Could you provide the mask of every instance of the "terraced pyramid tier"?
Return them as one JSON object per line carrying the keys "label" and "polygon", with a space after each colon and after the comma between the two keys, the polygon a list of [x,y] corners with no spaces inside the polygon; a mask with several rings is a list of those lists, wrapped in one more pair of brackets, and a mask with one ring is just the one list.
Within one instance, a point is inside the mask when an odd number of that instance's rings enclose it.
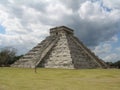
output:
{"label": "terraced pyramid tier", "polygon": [[39,67],[50,68],[67,68],[72,69],[77,68],[75,69],[84,68],[107,68],[107,65],[101,60],[82,43],[78,38],[74,36],[73,30],[67,27],[63,26],[59,27],[57,27],[50,29],[50,36],[49,36],[35,47],[26,54],[20,59],[13,64],[12,67],[16,67],[31,68]]}

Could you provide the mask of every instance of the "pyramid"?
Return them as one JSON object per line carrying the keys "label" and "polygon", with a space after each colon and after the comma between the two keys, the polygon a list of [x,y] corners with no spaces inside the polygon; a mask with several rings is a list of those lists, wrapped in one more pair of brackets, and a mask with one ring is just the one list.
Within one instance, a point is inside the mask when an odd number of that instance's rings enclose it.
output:
{"label": "pyramid", "polygon": [[73,30],[65,26],[61,26],[59,27],[51,28],[50,31],[50,36],[46,37],[43,41],[36,46],[21,58],[13,64],[10,66],[14,67],[31,68],[39,67],[48,68],[65,68],[72,69],[89,68],[107,68],[107,66],[104,61],[103,61],[96,56],[95,55],[95,54],[88,49],[78,38],[74,36],[74,34]]}

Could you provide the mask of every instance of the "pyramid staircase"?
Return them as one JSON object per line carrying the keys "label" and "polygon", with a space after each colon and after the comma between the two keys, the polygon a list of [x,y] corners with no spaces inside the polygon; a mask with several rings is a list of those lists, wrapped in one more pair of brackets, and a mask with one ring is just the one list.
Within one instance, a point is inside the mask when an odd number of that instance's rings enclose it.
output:
{"label": "pyramid staircase", "polygon": [[54,36],[50,36],[48,37],[36,46],[26,54],[19,60],[15,62],[12,66],[12,67],[16,67],[31,68],[35,68],[38,63],[42,60],[42,58],[46,57],[45,56],[55,44],[58,40],[59,38]]}
{"label": "pyramid staircase", "polygon": [[46,39],[44,40],[31,50],[20,59],[10,66],[14,67],[31,68],[39,67],[50,68],[67,68],[72,69],[77,68],[75,69],[84,68],[107,68],[107,66],[104,61],[103,61],[100,59],[92,52],[77,38],[72,34],[74,34],[72,29],[69,28],[64,26],[60,26],[62,27],[57,27],[50,29],[50,36],[46,37]]}

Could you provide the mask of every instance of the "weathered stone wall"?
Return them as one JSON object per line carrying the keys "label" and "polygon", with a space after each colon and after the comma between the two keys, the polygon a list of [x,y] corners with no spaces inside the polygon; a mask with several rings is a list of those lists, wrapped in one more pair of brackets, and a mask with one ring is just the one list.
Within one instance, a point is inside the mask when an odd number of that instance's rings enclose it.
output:
{"label": "weathered stone wall", "polygon": [[71,53],[70,51],[72,59],[74,67],[75,68],[98,68],[99,67],[97,63],[97,62],[94,61],[93,58],[90,57],[88,53],[86,53],[84,49],[78,45],[77,45],[73,36],[69,36],[67,37],[69,46]]}
{"label": "weathered stone wall", "polygon": [[47,68],[74,68],[72,61],[72,60],[69,47],[66,35],[67,34],[63,32],[63,34],[61,31],[61,35],[59,41],[57,43],[52,49],[49,54],[49,55],[46,56],[40,64],[39,66]]}
{"label": "weathered stone wall", "polygon": [[39,67],[52,68],[96,68],[100,67],[97,63],[84,49],[84,47],[80,47],[78,44],[80,43],[78,42],[73,38],[75,38],[74,36],[63,31],[61,31],[60,33],[59,31],[60,38],[56,45],[55,45],[42,61],[40,62]]}

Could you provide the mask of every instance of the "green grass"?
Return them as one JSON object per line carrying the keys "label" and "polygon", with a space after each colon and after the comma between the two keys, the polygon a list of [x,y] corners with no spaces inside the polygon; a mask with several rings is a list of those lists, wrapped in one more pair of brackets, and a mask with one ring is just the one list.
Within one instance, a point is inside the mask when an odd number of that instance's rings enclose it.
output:
{"label": "green grass", "polygon": [[56,69],[37,69],[37,73],[34,72],[34,69],[13,68],[12,68],[0,68],[0,90],[120,90],[120,70],[116,69],[86,69],[74,70]]}

